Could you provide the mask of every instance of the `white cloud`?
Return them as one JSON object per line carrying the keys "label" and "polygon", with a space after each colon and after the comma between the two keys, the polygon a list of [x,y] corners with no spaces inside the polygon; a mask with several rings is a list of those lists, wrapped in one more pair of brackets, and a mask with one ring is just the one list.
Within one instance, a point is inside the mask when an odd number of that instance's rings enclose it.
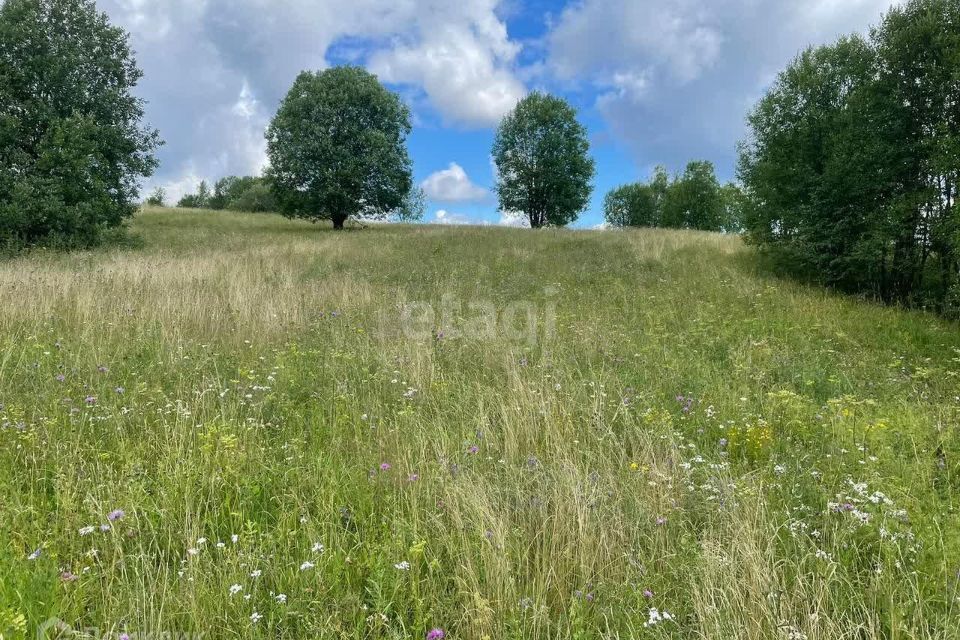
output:
{"label": "white cloud", "polygon": [[447,169],[435,172],[428,177],[421,185],[428,197],[433,200],[443,202],[460,202],[481,201],[488,198],[490,194],[487,190],[473,184],[464,169],[453,161]]}
{"label": "white cloud", "polygon": [[529,228],[529,219],[524,213],[510,212],[500,212],[500,220],[497,222],[498,226],[502,226],[524,228]]}
{"label": "white cloud", "polygon": [[198,174],[215,176],[254,171],[263,164],[263,131],[276,106],[300,70],[327,68],[331,52],[380,74],[385,81],[408,85],[404,92],[419,101],[423,96],[445,123],[482,127],[495,123],[526,91],[514,68],[521,47],[509,38],[506,25],[496,12],[500,0],[289,0],[99,0],[98,7],[107,12],[113,22],[130,31],[137,59],[145,75],[137,92],[148,101],[147,118],[168,143],[160,150],[161,168],[151,186]]}
{"label": "white cloud", "polygon": [[447,225],[464,225],[475,224],[468,216],[462,214],[449,212],[440,208],[434,215],[433,223]]}

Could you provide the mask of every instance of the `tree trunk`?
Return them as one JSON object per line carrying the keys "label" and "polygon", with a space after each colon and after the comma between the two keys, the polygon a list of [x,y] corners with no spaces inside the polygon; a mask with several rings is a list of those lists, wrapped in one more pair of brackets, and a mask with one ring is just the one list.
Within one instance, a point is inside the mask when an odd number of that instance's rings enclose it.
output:
{"label": "tree trunk", "polygon": [[344,224],[346,220],[347,216],[336,215],[332,217],[333,225],[334,230],[344,230]]}

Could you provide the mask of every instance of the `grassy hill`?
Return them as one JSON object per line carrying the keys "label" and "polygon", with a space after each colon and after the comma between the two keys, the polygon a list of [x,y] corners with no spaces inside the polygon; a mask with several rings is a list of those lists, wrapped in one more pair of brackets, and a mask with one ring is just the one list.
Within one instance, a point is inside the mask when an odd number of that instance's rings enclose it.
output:
{"label": "grassy hill", "polygon": [[736,237],[668,231],[586,232],[387,225],[344,233],[270,216],[150,210],[134,220],[144,246],[68,255],[37,253],[0,264],[0,602],[0,637],[35,637],[34,627],[52,616],[108,635],[190,631],[208,638],[420,638],[441,627],[449,638],[931,638],[958,638],[960,343],[957,327],[925,314],[884,308],[763,276]]}

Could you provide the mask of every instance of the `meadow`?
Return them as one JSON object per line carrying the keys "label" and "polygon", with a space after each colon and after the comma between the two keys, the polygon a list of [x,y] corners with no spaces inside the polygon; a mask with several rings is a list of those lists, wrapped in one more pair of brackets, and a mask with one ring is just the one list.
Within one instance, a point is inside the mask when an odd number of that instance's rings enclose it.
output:
{"label": "meadow", "polygon": [[956,325],[921,312],[898,310],[769,277],[737,236],[664,230],[610,232],[387,225],[343,232],[268,215],[147,209],[131,223],[140,243],[83,253],[34,252],[0,264],[0,638],[37,638],[37,627],[85,629],[83,637],[569,639],[946,639],[959,637],[960,337]]}

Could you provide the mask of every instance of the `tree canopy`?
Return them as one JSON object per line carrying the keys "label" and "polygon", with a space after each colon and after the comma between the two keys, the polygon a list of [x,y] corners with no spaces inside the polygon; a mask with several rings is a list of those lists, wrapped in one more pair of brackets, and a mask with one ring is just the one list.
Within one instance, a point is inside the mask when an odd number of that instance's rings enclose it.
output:
{"label": "tree canopy", "polygon": [[868,37],[847,37],[832,45],[809,49],[796,58],[750,115],[751,138],[741,147],[740,175],[753,201],[746,224],[751,238],[789,271],[845,290],[869,292],[887,301],[955,308],[960,301],[956,204],[960,171],[960,5],[954,0],[913,0],[892,9]]}
{"label": "tree canopy", "polygon": [[267,132],[270,167],[268,174],[279,209],[284,215],[314,220],[330,219],[338,230],[349,216],[384,218],[400,210],[413,186],[411,162],[405,144],[411,129],[409,110],[399,97],[385,88],[376,77],[358,66],[342,66],[319,72],[304,72],[299,75],[280,107]]}
{"label": "tree canopy", "polygon": [[7,0],[0,5],[0,244],[15,245],[54,244],[68,246],[86,246],[96,243],[108,229],[118,226],[137,209],[140,179],[151,175],[157,164],[152,152],[161,144],[157,132],[143,125],[143,102],[130,92],[141,77],[124,30],[110,25],[105,14],[98,12],[92,0]]}
{"label": "tree canopy", "polygon": [[531,227],[562,226],[573,222],[586,207],[591,196],[595,165],[589,154],[589,143],[586,129],[577,120],[575,111],[565,100],[540,93],[533,93],[525,98],[501,121],[492,150],[498,173],[497,192],[502,211],[521,212],[528,217]]}

